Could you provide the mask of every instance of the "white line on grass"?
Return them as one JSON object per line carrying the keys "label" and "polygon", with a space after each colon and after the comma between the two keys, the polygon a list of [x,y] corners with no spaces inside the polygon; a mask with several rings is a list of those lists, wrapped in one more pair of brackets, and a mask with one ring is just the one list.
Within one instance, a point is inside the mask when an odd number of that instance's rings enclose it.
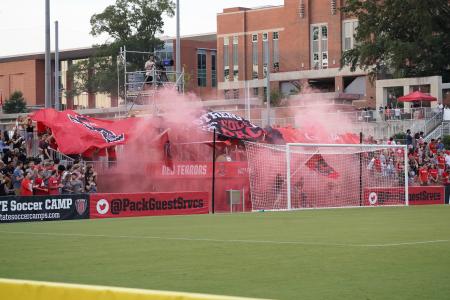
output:
{"label": "white line on grass", "polygon": [[294,241],[284,241],[262,240],[251,240],[229,239],[192,238],[182,237],[169,237],[147,236],[120,235],[86,234],[64,233],[29,232],[9,231],[0,231],[3,234],[15,234],[39,236],[75,237],[88,238],[99,238],[122,239],[145,239],[169,241],[192,241],[205,242],[228,243],[266,244],[285,245],[301,245],[333,247],[387,247],[404,246],[425,244],[446,243],[450,242],[450,240],[438,240],[418,241],[377,244],[363,244],[341,243],[322,243],[316,242]]}

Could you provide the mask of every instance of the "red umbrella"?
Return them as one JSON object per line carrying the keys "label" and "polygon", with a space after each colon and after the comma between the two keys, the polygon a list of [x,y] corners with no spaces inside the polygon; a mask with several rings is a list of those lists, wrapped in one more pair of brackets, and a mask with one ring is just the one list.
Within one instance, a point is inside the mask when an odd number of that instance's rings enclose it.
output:
{"label": "red umbrella", "polygon": [[398,100],[400,102],[405,102],[424,101],[437,101],[437,98],[430,95],[426,93],[423,93],[419,91],[416,91],[405,96],[399,97]]}

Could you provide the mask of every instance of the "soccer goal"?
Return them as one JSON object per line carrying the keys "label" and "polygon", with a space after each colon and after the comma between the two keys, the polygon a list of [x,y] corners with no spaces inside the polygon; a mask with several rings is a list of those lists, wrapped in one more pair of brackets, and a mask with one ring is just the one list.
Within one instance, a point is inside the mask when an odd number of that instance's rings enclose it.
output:
{"label": "soccer goal", "polygon": [[408,205],[408,172],[406,172],[407,152],[406,146],[400,145],[328,144],[297,144],[275,145],[246,142],[252,205],[253,211],[270,210],[283,210],[317,208],[401,205]]}

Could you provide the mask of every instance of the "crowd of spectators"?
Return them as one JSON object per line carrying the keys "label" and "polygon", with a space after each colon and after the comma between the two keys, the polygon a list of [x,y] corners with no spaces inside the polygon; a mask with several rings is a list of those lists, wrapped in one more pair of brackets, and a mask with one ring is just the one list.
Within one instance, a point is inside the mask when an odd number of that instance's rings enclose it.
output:
{"label": "crowd of spectators", "polygon": [[[429,143],[425,141],[423,131],[413,134],[407,129],[406,136],[406,143],[408,151],[408,160],[406,164],[409,178],[409,184],[416,185],[446,185],[450,183],[449,174],[450,176],[450,151],[445,149],[445,145],[440,138],[436,139],[431,139]],[[393,150],[385,149],[387,150],[377,152],[372,158],[368,164],[367,169],[386,177],[392,177],[397,176],[400,180],[404,173],[404,152],[399,149]],[[382,141],[381,144],[397,144],[393,137],[386,141]],[[369,137],[365,142],[371,144],[375,144],[378,142]]]}
{"label": "crowd of spectators", "polygon": [[[16,123],[12,131],[4,131],[0,133],[0,196],[14,195],[19,196],[45,195],[92,193],[97,192],[97,175],[92,165],[76,160],[71,163],[61,161],[50,154],[51,145],[55,142],[50,133],[45,133],[39,136],[39,143],[34,143],[35,136],[35,132],[32,120],[19,118]],[[38,144],[38,151],[34,151],[33,146]]]}

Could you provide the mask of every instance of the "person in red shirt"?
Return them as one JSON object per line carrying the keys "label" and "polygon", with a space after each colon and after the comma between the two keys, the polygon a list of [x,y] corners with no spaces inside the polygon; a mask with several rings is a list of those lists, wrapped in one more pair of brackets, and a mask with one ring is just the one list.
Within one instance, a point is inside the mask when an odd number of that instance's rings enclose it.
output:
{"label": "person in red shirt", "polygon": [[60,183],[57,176],[57,172],[58,171],[54,170],[48,180],[48,194],[51,195],[58,195],[59,193],[59,187]]}
{"label": "person in red shirt", "polygon": [[378,155],[375,159],[374,164],[375,170],[377,173],[381,173],[382,170],[381,161]]}
{"label": "person in red shirt", "polygon": [[34,181],[33,189],[34,191],[34,195],[48,195],[48,190],[44,182],[43,173],[42,169],[40,172],[39,170],[37,177]]}
{"label": "person in red shirt", "polygon": [[428,169],[427,166],[422,166],[419,170],[419,181],[420,185],[428,185],[429,179]]}
{"label": "person in red shirt", "polygon": [[33,196],[33,187],[32,176],[31,172],[26,172],[25,177],[22,181],[21,184],[20,196]]}
{"label": "person in red shirt", "polygon": [[428,144],[431,153],[436,154],[437,152],[437,147],[436,142],[433,138],[430,142],[429,146]]}
{"label": "person in red shirt", "polygon": [[431,167],[428,172],[429,174],[429,181],[432,185],[433,184],[437,183],[438,179],[438,171],[435,165],[433,164],[432,163]]}

